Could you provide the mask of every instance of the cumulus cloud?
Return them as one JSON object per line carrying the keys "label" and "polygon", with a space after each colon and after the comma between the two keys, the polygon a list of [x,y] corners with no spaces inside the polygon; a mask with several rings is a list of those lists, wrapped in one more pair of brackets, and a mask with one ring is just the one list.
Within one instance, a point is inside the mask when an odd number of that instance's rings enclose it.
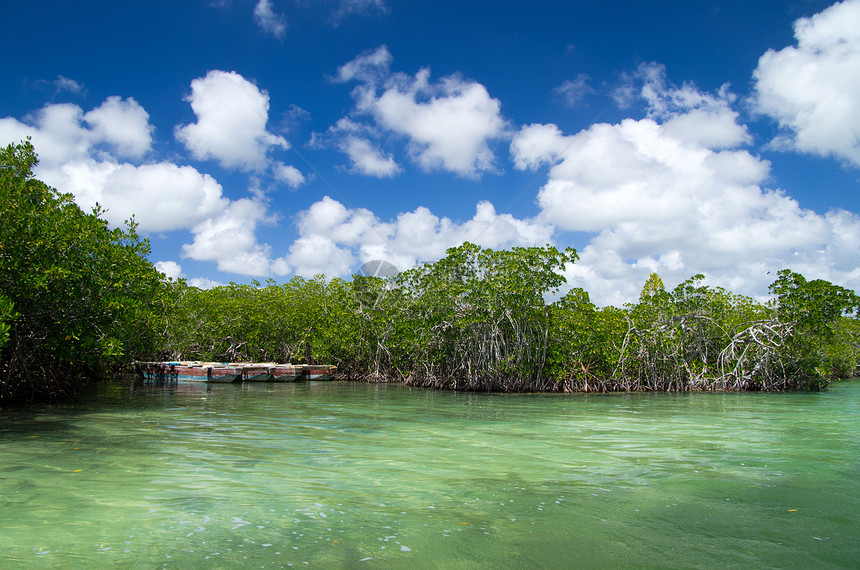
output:
{"label": "cumulus cloud", "polygon": [[349,158],[352,163],[354,171],[363,174],[382,178],[387,177],[392,177],[402,170],[393,157],[375,146],[370,140],[354,136],[348,136],[339,142],[339,147]]}
{"label": "cumulus cloud", "polygon": [[151,149],[153,128],[149,123],[149,114],[132,98],[109,97],[100,106],[85,113],[78,105],[70,104],[47,105],[26,118],[26,123],[10,117],[0,119],[0,138],[9,141],[19,141],[30,135],[43,163],[54,165],[85,156],[96,146],[103,147],[110,153],[129,158],[139,158]]}
{"label": "cumulus cloud", "polygon": [[378,137],[378,129],[368,125],[355,122],[347,118],[342,118],[325,133],[314,133],[312,140],[312,146],[334,146],[347,155],[351,163],[351,172],[381,178],[392,177],[399,173],[403,170],[391,154],[386,152],[376,143],[371,139]]}
{"label": "cumulus cloud", "polygon": [[204,277],[188,278],[187,280],[187,284],[193,287],[196,287],[200,289],[211,289],[217,287],[223,286],[224,283]]}
{"label": "cumulus cloud", "polygon": [[236,168],[249,171],[260,171],[268,165],[267,152],[271,147],[289,148],[289,144],[283,137],[270,133],[266,130],[269,108],[269,95],[237,73],[214,70],[191,82],[192,92],[187,98],[197,118],[197,123],[176,127],[176,138],[182,142],[195,157],[202,160],[213,158],[226,168]]}
{"label": "cumulus cloud", "polygon": [[272,167],[273,174],[276,180],[284,183],[294,189],[304,184],[306,180],[304,175],[296,168],[278,161],[276,161]]}
{"label": "cumulus cloud", "polygon": [[648,117],[664,122],[664,127],[674,139],[696,145],[702,145],[710,149],[731,148],[751,143],[752,139],[746,126],[739,123],[739,114],[732,107],[737,98],[730,90],[729,84],[725,84],[715,93],[702,92],[691,81],[678,86],[668,84],[665,66],[653,62],[640,65],[635,75],[642,83],[639,96],[646,102]]}
{"label": "cumulus cloud", "polygon": [[476,177],[482,172],[494,169],[494,156],[488,145],[488,141],[504,137],[505,123],[500,113],[501,103],[491,97],[482,85],[455,77],[443,78],[440,84],[430,85],[428,70],[421,70],[409,84],[388,87],[375,101],[373,113],[379,124],[395,132],[408,136],[411,140],[410,154],[416,162],[426,170],[444,169],[466,177]]}
{"label": "cumulus cloud", "polygon": [[[186,257],[216,262],[221,270],[247,275],[280,275],[290,271],[283,259],[271,259],[268,245],[257,243],[255,231],[259,224],[272,219],[262,198],[231,201],[225,197],[221,186],[214,178],[191,167],[165,161],[137,164],[117,158],[140,158],[150,151],[152,129],[148,122],[148,114],[132,99],[109,97],[103,104],[85,113],[79,106],[67,104],[45,106],[22,121],[9,117],[0,119],[0,143],[18,142],[30,135],[41,160],[35,173],[40,179],[64,192],[73,194],[77,203],[86,211],[97,204],[104,208],[103,217],[116,227],[133,216],[144,234],[189,230],[195,239],[182,250]],[[300,172],[279,162],[273,170],[275,177],[292,185],[300,184],[303,178]],[[169,275],[180,274],[173,262],[164,262],[158,267]]]}
{"label": "cumulus cloud", "polygon": [[275,12],[272,5],[271,0],[258,0],[253,12],[255,23],[266,33],[280,39],[284,38],[286,30],[286,22],[283,15]]}
{"label": "cumulus cloud", "polygon": [[115,226],[134,215],[142,231],[149,233],[192,228],[202,221],[222,212],[229,202],[222,194],[222,187],[215,179],[189,166],[180,166],[168,162],[140,165],[86,159],[66,163],[45,173],[45,181],[52,180],[56,186],[75,195],[77,203],[87,209],[98,203],[107,208],[104,217]]}
{"label": "cumulus cloud", "polygon": [[[313,275],[318,273],[343,276],[349,275],[359,263],[375,260],[386,260],[402,270],[422,262],[439,260],[447,249],[468,241],[496,249],[516,246],[541,245],[551,242],[553,228],[541,223],[515,218],[509,214],[498,214],[491,203],[485,201],[478,203],[471,219],[459,222],[435,215],[427,207],[419,207],[412,211],[400,213],[393,220],[383,221],[367,209],[350,209],[330,197],[325,197],[298,215],[297,226],[300,236],[290,249],[287,259],[299,275]],[[313,255],[313,248],[318,248],[318,255]]]}
{"label": "cumulus cloud", "polygon": [[30,136],[41,160],[36,173],[40,179],[64,192],[71,192],[81,207],[88,210],[98,203],[106,210],[104,217],[114,225],[119,225],[134,214],[142,232],[152,232],[188,229],[203,220],[222,211],[228,202],[222,195],[222,188],[213,178],[191,167],[162,162],[139,165],[119,161],[114,155],[124,157],[140,157],[150,150],[152,128],[148,123],[148,113],[132,99],[109,97],[102,105],[86,113],[78,106],[69,104],[49,105],[34,113],[28,123],[12,118],[0,118],[0,139],[3,143],[16,142]]}
{"label": "cumulus cloud", "polygon": [[379,238],[374,233],[373,226],[376,222],[375,217],[366,210],[350,212],[341,203],[326,196],[297,215],[297,223],[299,236],[290,247],[285,260],[294,267],[297,275],[309,277],[322,273],[330,277],[339,276],[344,277],[350,274],[355,260],[350,248],[359,241],[361,236],[370,233],[371,241]]}
{"label": "cumulus cloud", "polygon": [[775,119],[783,131],[775,146],[823,156],[833,156],[860,167],[860,0],[845,0],[809,18],[803,18],[795,21],[794,30],[797,45],[778,50],[768,50],[760,59],[754,74],[755,87],[754,104],[758,111]]}
{"label": "cumulus cloud", "polygon": [[515,167],[521,170],[530,169],[535,169],[543,164],[554,164],[574,142],[574,137],[565,137],[557,126],[552,124],[533,124],[522,127],[513,138],[510,148]]}
{"label": "cumulus cloud", "polygon": [[352,273],[351,268],[355,261],[353,255],[346,249],[337,245],[335,241],[325,236],[314,235],[300,237],[290,246],[287,261],[294,266],[296,275],[307,277],[312,277],[322,273],[330,278],[335,276],[346,277]]}
{"label": "cumulus cloud", "polygon": [[[745,151],[727,150],[717,152],[678,139],[666,132],[664,126],[650,119],[636,120],[628,119],[616,125],[597,124],[571,138],[558,136],[553,146],[566,149],[551,170],[549,183],[539,191],[538,201],[543,211],[542,217],[563,229],[581,231],[596,231],[632,220],[647,220],[653,223],[665,223],[676,220],[680,214],[695,211],[695,205],[712,199],[727,181],[736,186],[761,183],[769,172],[768,165],[754,158]],[[536,166],[552,152],[545,137],[554,126],[533,126],[524,129],[514,140],[515,165]],[[528,141],[529,137],[539,137],[537,142]]]}
{"label": "cumulus cloud", "polygon": [[165,275],[167,278],[176,280],[177,279],[184,278],[185,276],[180,265],[173,261],[159,261],[154,263],[157,270]]}
{"label": "cumulus cloud", "polygon": [[662,69],[651,65],[643,76],[641,95],[649,107],[649,116],[640,120],[628,119],[616,124],[596,124],[574,135],[564,135],[556,125],[527,125],[512,139],[511,152],[515,167],[528,170],[549,164],[548,179],[536,198],[541,211],[536,221],[590,236],[578,262],[566,271],[571,285],[584,287],[598,303],[617,304],[634,299],[649,272],[659,272],[667,282],[679,282],[698,272],[706,273],[712,282],[740,292],[764,294],[771,278],[766,272],[805,263],[816,270],[809,273],[857,287],[858,282],[851,256],[860,257],[860,244],[849,244],[844,237],[860,230],[860,216],[843,211],[822,215],[801,208],[796,201],[780,192],[765,187],[771,165],[740,147],[749,141],[749,134],[729,105],[733,99],[726,88],[715,94],[699,93],[693,85],[667,86]]}
{"label": "cumulus cloud", "polygon": [[[361,84],[354,89],[355,115],[370,115],[381,130],[405,137],[408,141],[408,153],[412,160],[424,170],[446,170],[466,178],[478,178],[482,173],[496,170],[494,154],[490,148],[489,142],[507,137],[508,126],[501,114],[501,103],[490,96],[485,87],[479,83],[456,76],[443,77],[439,82],[431,82],[429,69],[422,69],[414,76],[390,73],[391,53],[384,46],[363,54],[338,69],[337,79],[343,82],[357,80]],[[354,156],[365,150],[362,156],[367,157],[368,143],[353,140],[344,150],[352,150]],[[394,166],[394,159],[389,156],[382,160],[390,173]],[[384,157],[378,151],[370,155],[374,160]]]}
{"label": "cumulus cloud", "polygon": [[389,51],[387,46],[382,45],[375,49],[366,51],[354,59],[340,66],[337,70],[337,74],[336,79],[343,83],[355,80],[371,83],[384,79],[388,74],[391,63],[394,59]]}
{"label": "cumulus cloud", "polygon": [[92,110],[83,115],[83,119],[90,127],[92,136],[94,141],[103,141],[111,145],[114,153],[120,156],[132,158],[139,158],[151,149],[153,128],[149,123],[149,115],[135,100],[130,98],[124,100],[117,96],[107,98],[99,107]]}
{"label": "cumulus cloud", "polygon": [[86,156],[91,146],[91,137],[88,130],[82,126],[83,111],[79,106],[71,104],[58,104],[46,106],[27,117],[26,122],[10,117],[0,118],[0,140],[4,145],[13,142],[20,142],[29,136],[39,155],[41,166],[59,164],[65,161]]}
{"label": "cumulus cloud", "polygon": [[290,269],[283,259],[271,259],[271,247],[256,240],[256,229],[259,224],[270,221],[266,206],[261,200],[244,198],[231,202],[219,216],[208,218],[193,228],[194,239],[192,243],[183,245],[182,250],[183,257],[204,261],[216,261],[219,271],[255,276],[282,275],[288,273]]}

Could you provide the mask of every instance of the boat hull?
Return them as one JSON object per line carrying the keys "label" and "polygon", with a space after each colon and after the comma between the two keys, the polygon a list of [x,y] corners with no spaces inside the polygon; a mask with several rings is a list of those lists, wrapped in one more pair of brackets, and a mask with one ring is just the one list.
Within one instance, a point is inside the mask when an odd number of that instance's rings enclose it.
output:
{"label": "boat hull", "polygon": [[201,366],[193,364],[178,364],[173,366],[173,369],[176,380],[195,382],[209,382],[211,378],[210,373],[211,367]]}
{"label": "boat hull", "polygon": [[241,367],[224,367],[212,366],[210,369],[208,382],[213,383],[228,383],[241,382],[243,378]]}
{"label": "boat hull", "polygon": [[297,381],[300,376],[300,371],[297,367],[287,364],[285,365],[277,365],[272,368],[272,377],[271,381],[276,382],[290,382]]}
{"label": "boat hull", "polygon": [[301,365],[302,367],[301,379],[306,380],[330,380],[336,371],[336,366],[328,365]]}
{"label": "boat hull", "polygon": [[166,361],[164,362],[135,362],[135,368],[139,376],[143,379],[195,382],[220,383],[257,382],[282,382],[320,380],[330,380],[337,368],[331,365],[301,365],[266,363],[220,363],[189,361]]}
{"label": "boat hull", "polygon": [[140,362],[135,364],[139,376],[145,379],[160,380],[194,382],[227,383],[240,382],[242,378],[241,369],[212,363],[186,362],[181,361],[177,362]]}
{"label": "boat hull", "polygon": [[249,364],[238,365],[242,370],[242,380],[246,382],[267,382],[272,381],[273,377],[272,371],[272,367],[267,365]]}

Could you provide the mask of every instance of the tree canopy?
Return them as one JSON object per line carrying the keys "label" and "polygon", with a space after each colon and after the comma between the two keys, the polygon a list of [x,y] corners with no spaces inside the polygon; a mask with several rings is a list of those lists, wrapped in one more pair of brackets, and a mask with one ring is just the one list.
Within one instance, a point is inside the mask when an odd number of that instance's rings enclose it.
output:
{"label": "tree canopy", "polygon": [[855,293],[820,280],[810,282],[790,271],[780,272],[771,302],[765,303],[704,284],[704,275],[696,275],[669,291],[656,273],[647,278],[638,302],[624,307],[595,307],[584,290],[575,288],[559,298],[564,279],[560,270],[577,259],[576,251],[545,246],[496,251],[467,243],[449,250],[444,258],[386,279],[354,275],[352,281],[296,278],[285,284],[230,285],[202,291],[174,282],[174,324],[166,329],[173,359],[255,359],[337,364],[343,378],[400,382],[416,386],[493,391],[738,390],[822,389],[831,379],[855,374],[860,360],[860,330]]}
{"label": "tree canopy", "polygon": [[33,177],[37,159],[33,146],[27,141],[0,150],[0,348],[0,401],[60,396],[73,390],[83,378],[99,374],[126,359],[152,352],[159,310],[161,276],[147,260],[148,242],[139,238],[132,219],[122,229],[110,228],[97,207],[92,213],[85,213],[75,204],[71,195],[60,193]]}

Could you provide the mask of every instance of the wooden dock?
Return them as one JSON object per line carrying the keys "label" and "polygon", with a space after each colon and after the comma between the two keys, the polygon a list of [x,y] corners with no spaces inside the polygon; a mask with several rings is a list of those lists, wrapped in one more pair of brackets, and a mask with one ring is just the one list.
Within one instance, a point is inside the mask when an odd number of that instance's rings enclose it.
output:
{"label": "wooden dock", "polygon": [[287,364],[267,363],[225,363],[190,361],[165,361],[161,362],[135,362],[134,367],[137,374],[143,379],[178,381],[218,383],[261,382],[286,382],[316,380],[330,380],[336,372],[336,366],[330,365]]}

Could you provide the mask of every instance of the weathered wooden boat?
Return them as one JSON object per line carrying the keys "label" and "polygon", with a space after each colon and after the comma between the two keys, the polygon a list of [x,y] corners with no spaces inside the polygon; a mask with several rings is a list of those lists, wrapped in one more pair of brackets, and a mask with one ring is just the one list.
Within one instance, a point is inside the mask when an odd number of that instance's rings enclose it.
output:
{"label": "weathered wooden boat", "polygon": [[301,371],[296,366],[289,364],[277,364],[272,366],[271,371],[272,376],[271,381],[276,382],[291,382],[299,379]]}
{"label": "weathered wooden boat", "polygon": [[241,368],[217,363],[205,363],[186,361],[174,361],[172,362],[136,362],[135,367],[140,377],[148,379],[196,382],[230,383],[242,381],[242,373]]}
{"label": "weathered wooden boat", "polygon": [[141,378],[153,380],[169,380],[173,373],[173,367],[175,363],[165,362],[135,362],[134,365],[135,370]]}
{"label": "weathered wooden boat", "polygon": [[269,363],[221,363],[190,361],[166,361],[164,362],[134,362],[135,368],[139,376],[145,379],[219,383],[252,382],[281,382],[319,380],[330,380],[336,372],[336,365],[312,365],[302,364],[298,365]]}
{"label": "weathered wooden boat", "polygon": [[207,382],[211,381],[211,367],[205,366],[198,363],[183,362],[179,363],[172,363],[172,379],[186,381],[203,382]]}
{"label": "weathered wooden boat", "polygon": [[264,364],[246,364],[242,363],[234,365],[242,369],[242,380],[246,382],[267,382],[273,380],[272,365]]}
{"label": "weathered wooden boat", "polygon": [[300,379],[307,380],[330,380],[336,372],[337,367],[332,365],[309,365],[305,364],[303,365],[296,365],[302,367],[302,371]]}
{"label": "weathered wooden boat", "polygon": [[228,383],[241,382],[243,379],[243,372],[241,367],[228,365],[224,366],[210,365],[203,365],[209,368],[209,377],[206,381],[214,383]]}

